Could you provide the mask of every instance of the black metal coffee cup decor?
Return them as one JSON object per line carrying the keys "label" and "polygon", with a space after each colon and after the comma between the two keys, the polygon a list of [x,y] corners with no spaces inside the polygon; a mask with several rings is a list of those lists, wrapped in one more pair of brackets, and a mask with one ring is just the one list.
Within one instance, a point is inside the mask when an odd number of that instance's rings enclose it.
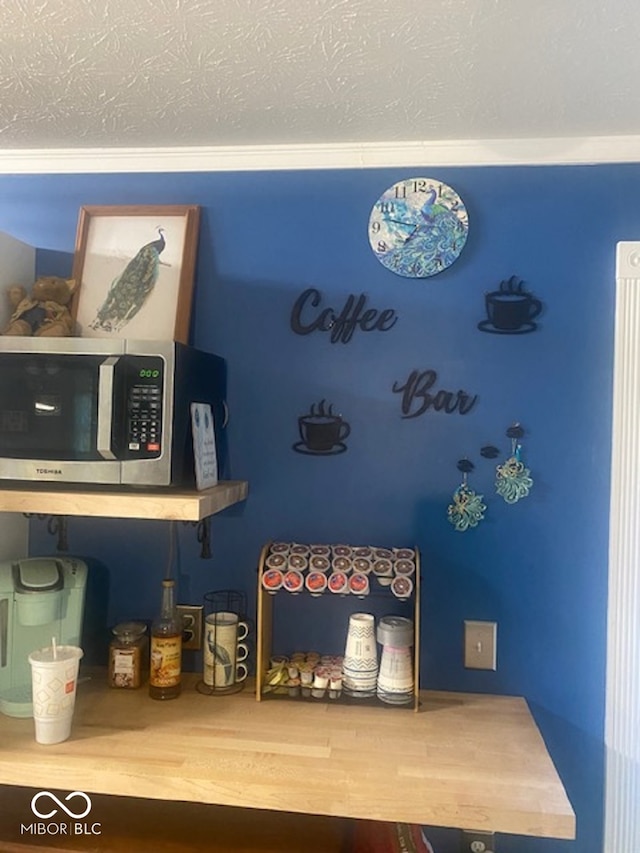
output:
{"label": "black metal coffee cup decor", "polygon": [[347,447],[344,441],[349,436],[351,429],[349,425],[340,414],[334,413],[332,404],[327,405],[324,399],[318,404],[312,404],[308,413],[298,417],[298,425],[300,440],[293,445],[293,449],[297,452],[312,455],[335,455],[346,451]]}
{"label": "black metal coffee cup decor", "polygon": [[482,331],[495,334],[525,334],[535,331],[538,327],[535,321],[543,309],[543,304],[523,287],[523,281],[514,275],[507,280],[501,281],[499,288],[485,294],[485,306],[487,318],[478,324],[478,328]]}

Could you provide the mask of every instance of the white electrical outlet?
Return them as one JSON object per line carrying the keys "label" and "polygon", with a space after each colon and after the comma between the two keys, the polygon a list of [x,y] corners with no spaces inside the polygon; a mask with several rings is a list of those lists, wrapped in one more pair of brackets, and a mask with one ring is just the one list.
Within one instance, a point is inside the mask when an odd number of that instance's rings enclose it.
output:
{"label": "white electrical outlet", "polygon": [[464,664],[466,668],[493,670],[497,670],[497,623],[479,621],[465,620],[464,625],[465,629],[464,642]]}
{"label": "white electrical outlet", "polygon": [[461,836],[461,853],[495,853],[495,838],[493,833],[480,831],[462,831]]}
{"label": "white electrical outlet", "polygon": [[182,649],[199,650],[202,646],[203,618],[203,605],[177,605],[177,611],[183,622],[183,634]]}

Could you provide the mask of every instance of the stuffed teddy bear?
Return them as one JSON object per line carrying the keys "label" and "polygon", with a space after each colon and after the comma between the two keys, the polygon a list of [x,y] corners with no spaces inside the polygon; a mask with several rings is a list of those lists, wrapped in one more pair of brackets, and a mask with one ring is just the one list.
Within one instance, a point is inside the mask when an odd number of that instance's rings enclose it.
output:
{"label": "stuffed teddy bear", "polygon": [[29,296],[21,285],[15,285],[8,288],[7,295],[12,311],[9,323],[2,333],[6,336],[73,336],[74,322],[68,307],[76,286],[75,280],[54,276],[46,276],[36,279]]}

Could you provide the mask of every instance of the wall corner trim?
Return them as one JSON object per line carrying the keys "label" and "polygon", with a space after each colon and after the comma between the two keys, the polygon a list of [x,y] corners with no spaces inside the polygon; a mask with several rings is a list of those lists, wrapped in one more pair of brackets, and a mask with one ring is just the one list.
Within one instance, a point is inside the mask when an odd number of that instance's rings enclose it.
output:
{"label": "wall corner trim", "polygon": [[640,391],[640,242],[618,242],[616,254],[616,297],[613,398],[612,467],[611,483],[605,733],[605,804],[604,853],[636,850],[640,832],[640,813],[637,808],[640,789],[640,739],[638,735],[638,720],[640,713],[640,534],[638,528],[638,508],[640,504],[640,420],[637,415]]}
{"label": "wall corner trim", "polygon": [[584,165],[640,162],[640,136],[606,136],[599,137],[373,142],[354,144],[243,145],[233,146],[140,148],[0,149],[0,174],[48,174],[249,171],[266,171],[406,167],[425,169],[447,166],[564,165]]}

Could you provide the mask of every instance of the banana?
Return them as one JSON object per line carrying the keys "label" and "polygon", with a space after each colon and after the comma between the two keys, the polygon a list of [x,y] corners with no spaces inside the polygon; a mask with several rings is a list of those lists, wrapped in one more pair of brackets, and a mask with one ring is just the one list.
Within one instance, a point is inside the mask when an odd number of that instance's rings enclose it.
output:
{"label": "banana", "polygon": [[265,672],[264,681],[263,692],[268,692],[288,680],[288,673],[285,664],[278,664]]}

